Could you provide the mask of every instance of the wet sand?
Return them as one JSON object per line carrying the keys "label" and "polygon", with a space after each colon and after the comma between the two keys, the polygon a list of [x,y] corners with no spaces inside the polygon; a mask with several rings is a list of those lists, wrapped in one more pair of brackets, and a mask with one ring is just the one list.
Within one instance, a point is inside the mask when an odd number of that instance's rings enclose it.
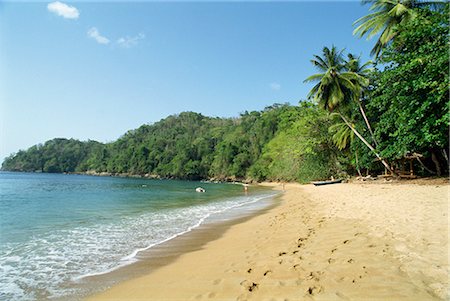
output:
{"label": "wet sand", "polygon": [[183,254],[148,274],[119,284],[104,292],[93,296],[88,300],[445,300],[449,298],[448,218],[449,184],[441,183],[432,185],[398,184],[338,184],[319,187],[308,185],[287,184],[279,205],[255,217],[229,227],[222,235],[194,250]]}

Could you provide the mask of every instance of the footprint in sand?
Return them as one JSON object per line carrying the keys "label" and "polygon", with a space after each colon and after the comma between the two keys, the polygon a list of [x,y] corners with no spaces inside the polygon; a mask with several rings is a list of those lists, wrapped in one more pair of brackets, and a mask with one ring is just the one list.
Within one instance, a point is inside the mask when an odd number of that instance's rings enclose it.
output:
{"label": "footprint in sand", "polygon": [[267,270],[263,275],[263,276],[267,276],[268,274],[272,272],[271,270]]}
{"label": "footprint in sand", "polygon": [[310,274],[305,278],[308,280],[312,280],[319,281],[320,279],[319,275],[320,276],[324,274],[323,273],[322,271],[317,271],[315,272],[310,272]]}
{"label": "footprint in sand", "polygon": [[242,281],[244,282],[241,282],[241,286],[245,287],[244,288],[250,292],[251,292],[255,290],[258,288],[259,284],[246,280]]}
{"label": "footprint in sand", "polygon": [[221,279],[217,279],[213,281],[213,285],[217,285],[221,283],[223,280]]}
{"label": "footprint in sand", "polygon": [[314,295],[320,293],[322,291],[322,287],[320,286],[312,286],[314,287],[309,287],[307,291],[310,295]]}

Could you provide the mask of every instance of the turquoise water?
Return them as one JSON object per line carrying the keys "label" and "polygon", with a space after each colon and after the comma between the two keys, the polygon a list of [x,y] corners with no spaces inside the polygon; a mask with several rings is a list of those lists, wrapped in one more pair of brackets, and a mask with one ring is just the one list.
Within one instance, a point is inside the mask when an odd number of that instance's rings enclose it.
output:
{"label": "turquoise water", "polygon": [[[256,206],[274,193],[270,190],[253,187],[248,195],[243,193],[242,185],[205,183],[184,181],[137,179],[75,175],[17,173],[0,172],[0,300],[30,300],[59,298],[71,295],[83,295],[72,283],[91,275],[101,274],[135,262],[138,253],[193,229],[210,218],[251,205]],[[206,192],[201,194],[194,191],[197,186],[205,187]]]}

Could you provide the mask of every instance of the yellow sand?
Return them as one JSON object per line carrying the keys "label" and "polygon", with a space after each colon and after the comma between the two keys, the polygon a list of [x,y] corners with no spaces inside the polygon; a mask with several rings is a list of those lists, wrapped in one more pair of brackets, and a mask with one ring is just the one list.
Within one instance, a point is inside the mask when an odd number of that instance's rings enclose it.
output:
{"label": "yellow sand", "polygon": [[449,298],[448,230],[449,186],[444,184],[437,185],[385,184],[340,184],[320,186],[288,184],[278,207],[242,223],[232,226],[222,237],[207,244],[200,250],[184,254],[173,262],[145,276],[122,283],[89,300],[426,300],[445,300]]}

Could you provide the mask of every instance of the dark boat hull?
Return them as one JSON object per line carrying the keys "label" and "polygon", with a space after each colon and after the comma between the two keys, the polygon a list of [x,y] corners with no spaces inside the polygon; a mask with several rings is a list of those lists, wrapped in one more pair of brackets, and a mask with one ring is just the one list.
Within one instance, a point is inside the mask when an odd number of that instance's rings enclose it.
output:
{"label": "dark boat hull", "polygon": [[319,186],[331,184],[341,183],[342,181],[342,179],[337,179],[339,180],[328,181],[324,181],[312,182],[312,184],[316,185],[314,186]]}

